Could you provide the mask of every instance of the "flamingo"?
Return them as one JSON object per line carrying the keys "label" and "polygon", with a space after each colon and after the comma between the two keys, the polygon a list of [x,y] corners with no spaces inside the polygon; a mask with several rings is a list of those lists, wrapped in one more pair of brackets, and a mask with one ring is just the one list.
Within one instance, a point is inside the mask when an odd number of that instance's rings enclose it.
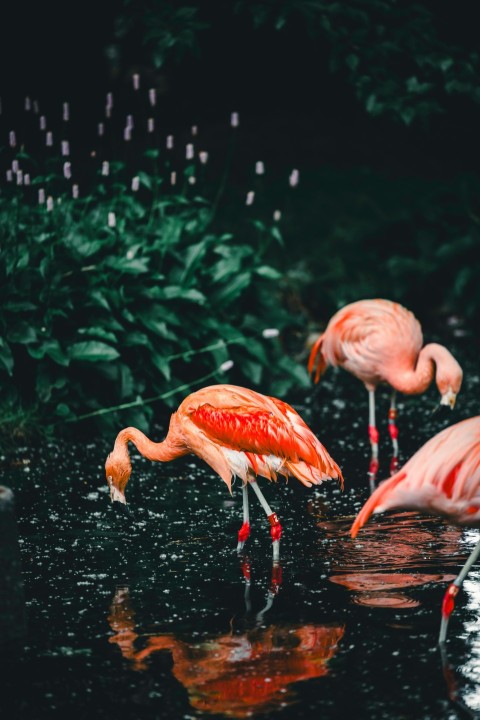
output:
{"label": "flamingo", "polygon": [[274,563],[279,562],[279,547],[282,528],[277,516],[271,509],[255,479],[259,475],[276,482],[277,474],[296,477],[304,486],[318,485],[328,478],[338,479],[343,490],[343,478],[339,467],[299,415],[291,406],[276,398],[266,396],[246,388],[226,384],[206,387],[188,395],[171,417],[168,434],[162,443],[153,442],[137,428],[127,427],[118,433],[112,453],[108,456],[105,467],[112,501],[126,502],[124,492],[132,471],[127,442],[132,442],[141,454],[153,461],[167,462],[191,453],[201,458],[223,479],[231,494],[232,476],[239,476],[243,482],[243,524],[238,534],[237,552],[241,552],[250,533],[248,494],[248,484],[252,487],[269,520]]}
{"label": "flamingo", "polygon": [[396,396],[397,391],[407,394],[421,394],[428,388],[434,378],[441,396],[440,404],[449,406],[453,409],[462,381],[463,374],[460,365],[446,348],[436,343],[424,345],[420,323],[411,312],[399,304],[385,299],[369,299],[355,302],[343,307],[331,318],[324,333],[318,337],[311,350],[308,363],[309,374],[315,370],[314,382],[318,382],[328,365],[343,367],[362,381],[369,393],[369,436],[372,450],[371,473],[375,474],[378,469],[378,449],[379,435],[375,418],[375,390],[380,383],[388,383],[392,389],[388,420],[393,449],[392,469],[396,468],[398,452],[398,438]]}
{"label": "flamingo", "polygon": [[[372,514],[394,509],[411,509],[444,516],[458,526],[480,527],[480,416],[476,416],[446,428],[424,444],[400,470],[378,486],[362,508],[351,527],[350,534],[353,539]],[[480,554],[480,538],[475,547],[458,575],[447,589],[443,600],[439,644],[443,644],[446,639],[449,618],[455,606],[455,599],[469,570]]]}

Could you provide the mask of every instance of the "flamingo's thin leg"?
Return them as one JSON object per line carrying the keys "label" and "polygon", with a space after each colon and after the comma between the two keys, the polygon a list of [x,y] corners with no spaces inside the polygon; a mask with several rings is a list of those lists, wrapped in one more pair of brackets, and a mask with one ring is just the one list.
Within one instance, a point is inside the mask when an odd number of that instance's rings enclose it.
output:
{"label": "flamingo's thin leg", "polygon": [[455,600],[460,590],[464,580],[471,568],[478,558],[480,554],[480,538],[477,543],[460,572],[453,582],[448,587],[444,596],[442,607],[442,617],[439,636],[439,645],[443,644],[446,640],[449,618],[455,607]]}
{"label": "flamingo's thin leg", "polygon": [[270,523],[270,533],[272,538],[273,552],[273,563],[278,565],[280,556],[280,540],[282,532],[282,527],[276,514],[272,510],[255,480],[249,480],[250,483],[265,512]]}
{"label": "flamingo's thin leg", "polygon": [[396,471],[398,464],[399,445],[398,442],[398,428],[396,424],[396,420],[398,413],[396,403],[396,391],[392,390],[390,405],[388,416],[388,421],[389,433],[392,441],[393,455],[391,462],[390,469],[392,473]]}
{"label": "flamingo's thin leg", "polygon": [[249,508],[248,493],[248,483],[245,483],[242,488],[243,494],[243,523],[238,533],[237,553],[240,553],[243,549],[244,545],[250,534]]}
{"label": "flamingo's thin leg", "polygon": [[371,458],[369,472],[372,482],[374,482],[379,468],[378,453],[379,432],[376,426],[375,409],[375,390],[369,390],[369,424],[368,428],[371,447]]}

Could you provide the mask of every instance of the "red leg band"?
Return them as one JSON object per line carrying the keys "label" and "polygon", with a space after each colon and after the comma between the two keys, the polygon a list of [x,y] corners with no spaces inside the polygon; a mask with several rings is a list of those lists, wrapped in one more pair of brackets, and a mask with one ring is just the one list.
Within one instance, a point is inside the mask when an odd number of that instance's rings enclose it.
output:
{"label": "red leg band", "polygon": [[270,590],[276,594],[278,591],[282,583],[282,567],[279,565],[273,565],[272,569],[271,584]]}
{"label": "red leg band", "polygon": [[271,526],[270,533],[273,541],[280,540],[282,533],[282,527],[275,512],[268,516],[268,518]]}
{"label": "red leg band", "polygon": [[389,431],[391,439],[394,440],[398,438],[399,433],[398,428],[395,424],[391,423],[389,423]]}
{"label": "red leg band", "polygon": [[442,608],[442,616],[448,619],[454,609],[455,605],[455,599],[459,592],[460,588],[452,583],[447,589],[443,599]]}
{"label": "red leg band", "polygon": [[248,538],[250,534],[250,526],[249,522],[244,522],[239,531],[238,532],[238,542],[245,542]]}
{"label": "red leg band", "polygon": [[379,433],[376,427],[376,426],[369,425],[368,428],[369,435],[370,441],[374,444],[378,444],[379,440]]}
{"label": "red leg band", "polygon": [[370,462],[369,471],[370,474],[376,475],[379,469],[379,462],[377,458],[372,458]]}
{"label": "red leg band", "polygon": [[246,560],[245,559],[242,563],[241,567],[244,578],[247,582],[250,582],[251,576],[251,568],[250,563]]}

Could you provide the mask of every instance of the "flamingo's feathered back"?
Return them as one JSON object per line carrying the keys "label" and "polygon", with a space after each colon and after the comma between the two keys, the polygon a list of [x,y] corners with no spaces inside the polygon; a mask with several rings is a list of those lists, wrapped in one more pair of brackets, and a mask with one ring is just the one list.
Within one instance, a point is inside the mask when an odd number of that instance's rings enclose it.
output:
{"label": "flamingo's feathered back", "polygon": [[[194,451],[214,468],[229,486],[232,474],[239,474],[244,480],[247,469],[275,480],[277,472],[287,475],[292,474],[305,485],[317,484],[327,478],[338,478],[343,488],[343,478],[339,467],[299,415],[291,406],[275,398],[265,396],[248,389],[230,385],[218,385],[202,389],[188,397],[177,411],[184,434],[188,435],[187,443]],[[242,453],[245,471],[238,469],[238,453]]]}
{"label": "flamingo's feathered back", "polygon": [[352,537],[356,537],[359,530],[368,520],[371,514],[393,509],[413,509],[445,515],[456,524],[480,526],[480,416],[476,416],[445,429],[432,438],[418,450],[399,472],[380,484],[365,504],[355,520],[350,531]]}
{"label": "flamingo's feathered back", "polygon": [[374,386],[381,380],[389,380],[385,373],[389,365],[397,371],[414,367],[423,343],[423,338],[419,322],[411,312],[397,303],[382,299],[369,299],[352,303],[339,310],[331,319],[324,333],[318,339],[311,350],[308,367],[311,374],[316,364],[315,383],[328,365],[336,366],[341,365],[365,382]]}

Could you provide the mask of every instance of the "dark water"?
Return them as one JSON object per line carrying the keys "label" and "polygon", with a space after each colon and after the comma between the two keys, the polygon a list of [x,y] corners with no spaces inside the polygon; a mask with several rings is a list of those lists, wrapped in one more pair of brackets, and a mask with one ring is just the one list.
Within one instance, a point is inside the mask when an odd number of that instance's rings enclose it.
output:
{"label": "dark water", "polygon": [[[272,574],[270,537],[262,509],[251,496],[252,532],[244,559],[236,558],[236,536],[242,517],[242,496],[238,482],[231,498],[224,484],[194,456],[161,466],[133,454],[134,471],[126,494],[134,517],[122,514],[119,505],[111,506],[103,475],[103,464],[114,438],[68,447],[60,443],[36,449],[22,448],[16,464],[3,466],[2,482],[16,491],[29,629],[23,647],[2,657],[0,702],[11,718],[193,718],[197,717],[366,718],[457,718],[462,704],[480,711],[480,571],[471,572],[450,625],[448,649],[449,670],[444,672],[436,643],[443,592],[477,539],[478,531],[453,528],[439,519],[402,514],[374,519],[353,543],[347,534],[353,517],[368,496],[367,397],[360,384],[345,373],[330,371],[321,389],[292,401],[345,471],[345,493],[331,483],[310,491],[295,481],[275,486],[260,481],[266,496],[284,524],[280,571]],[[430,414],[438,397],[433,388],[422,398],[400,398],[399,421],[402,462],[436,431],[479,412],[480,382],[478,360],[467,338],[456,339],[453,347],[465,366],[466,378],[457,409]],[[382,433],[379,480],[388,475],[390,446],[386,425],[388,395],[379,391],[378,424]]]}

